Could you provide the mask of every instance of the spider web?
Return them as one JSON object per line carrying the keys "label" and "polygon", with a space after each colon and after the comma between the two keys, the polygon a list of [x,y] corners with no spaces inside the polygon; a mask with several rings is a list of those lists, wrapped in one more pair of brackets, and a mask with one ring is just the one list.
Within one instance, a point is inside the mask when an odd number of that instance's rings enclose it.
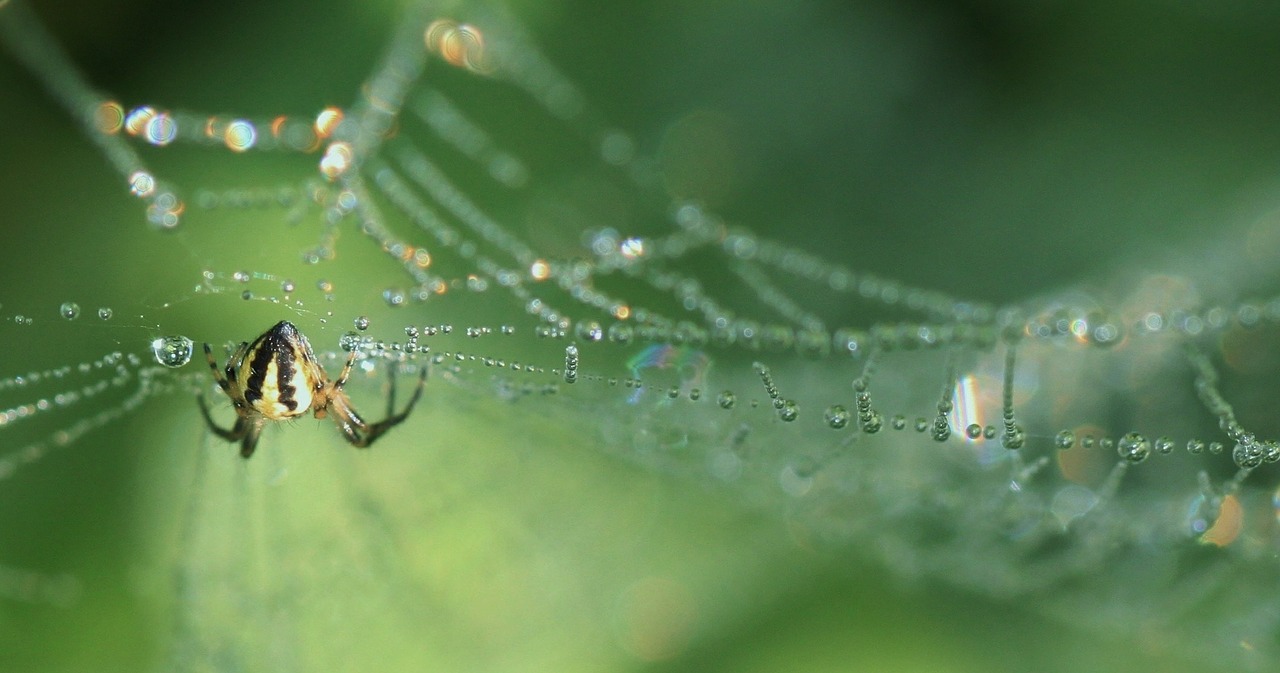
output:
{"label": "spider web", "polygon": [[[1134,666],[1264,668],[1276,660],[1274,468],[1270,408],[1276,322],[1273,139],[1256,103],[1236,105],[1268,68],[1256,15],[1224,14],[1232,35],[1207,47],[1229,73],[1142,71],[1156,63],[1214,62],[1154,41],[1108,57],[1072,50],[1080,34],[1115,45],[1126,16],[1056,31],[1027,73],[1005,70],[1018,37],[1046,30],[1047,17],[1008,11],[1003,34],[984,36],[958,8],[915,14],[888,6],[618,7],[426,3],[402,9],[243,5],[208,16],[143,3],[67,17],[12,1],[0,6],[0,35],[13,57],[0,66],[8,219],[0,302],[7,351],[0,358],[0,615],[5,668],[32,670],[599,669],[769,667],[771,662],[1069,670],[1138,659]],[[267,429],[251,462],[204,429],[192,397],[215,394],[198,345],[247,341],[281,318],[308,334],[331,373],[352,347],[362,354],[350,393],[365,416],[379,418],[394,381],[430,366],[429,390],[411,418],[366,452],[351,450],[328,423],[304,419]],[[1169,84],[1195,87],[1201,106],[1170,113]],[[1028,608],[1108,637],[1059,632]],[[1174,16],[1165,34],[1185,35],[1202,16]]]}

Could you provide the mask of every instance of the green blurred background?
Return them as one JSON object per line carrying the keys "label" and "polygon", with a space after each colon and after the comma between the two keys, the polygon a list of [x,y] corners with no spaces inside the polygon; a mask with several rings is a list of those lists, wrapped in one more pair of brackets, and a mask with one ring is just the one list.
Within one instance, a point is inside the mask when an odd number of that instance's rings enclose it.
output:
{"label": "green blurred background", "polygon": [[[388,439],[386,451],[353,457],[324,424],[305,421],[263,438],[272,448],[248,468],[203,433],[189,394],[160,399],[0,484],[0,564],[77,576],[83,595],[69,608],[0,599],[0,671],[169,669],[174,660],[195,670],[781,670],[1015,671],[1204,670],[1207,663],[1141,651],[1128,637],[1042,619],[1031,595],[1005,600],[958,591],[942,581],[906,583],[852,550],[799,544],[779,511],[750,507],[712,485],[649,473],[600,454],[570,403],[504,407],[485,389],[436,387],[416,419],[423,444]],[[670,197],[699,199],[735,223],[849,266],[997,304],[1080,286],[1117,298],[1130,274],[1161,269],[1217,278],[1201,291],[1230,298],[1271,284],[1270,256],[1231,257],[1275,208],[1280,6],[1263,2],[974,2],[782,2],[520,3],[512,10],[536,42],[612,123],[633,133],[641,154],[655,156]],[[339,265],[304,267],[297,252],[315,241],[314,221],[290,228],[273,212],[192,213],[181,233],[157,234],[73,121],[11,60],[0,60],[0,156],[4,156],[0,376],[91,360],[113,349],[140,353],[158,333],[185,333],[198,341],[247,340],[280,315],[272,304],[195,296],[191,289],[202,268],[263,270],[290,276],[308,288],[323,276],[341,288],[336,304],[313,302],[304,329],[329,349],[354,315],[369,313],[391,339],[404,319],[380,307],[379,295],[396,276],[353,232],[342,239]],[[124,103],[264,117],[348,104],[376,62],[400,11],[394,3],[81,3],[34,6],[92,84]],[[519,232],[565,255],[588,225],[653,232],[665,226],[627,194],[616,220],[597,219],[608,198],[551,155],[528,160],[552,185],[534,206],[500,200],[515,227],[556,220],[563,229]],[[185,189],[287,184],[308,173],[311,159],[188,148],[140,151],[156,171]],[[467,110],[514,145],[552,145],[567,132],[493,104]],[[520,307],[459,300],[416,320],[499,321]],[[90,406],[0,433],[0,446],[11,449],[92,412]],[[111,321],[61,322],[56,307],[67,300],[116,310]],[[879,309],[824,305],[833,324],[867,325],[886,317]],[[539,208],[576,194],[585,200],[548,219]],[[379,387],[366,382],[356,403],[378,409]],[[439,85],[456,98],[468,89],[447,72]],[[502,352],[547,355],[522,341]],[[732,278],[714,289],[742,300]],[[502,95],[477,84],[477,101]]]}

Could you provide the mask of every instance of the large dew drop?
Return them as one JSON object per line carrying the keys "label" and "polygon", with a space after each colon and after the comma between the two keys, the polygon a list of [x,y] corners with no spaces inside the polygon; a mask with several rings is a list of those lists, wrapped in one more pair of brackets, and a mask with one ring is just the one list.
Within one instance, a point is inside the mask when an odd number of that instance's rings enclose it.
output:
{"label": "large dew drop", "polygon": [[152,341],[151,347],[154,358],[161,365],[172,368],[177,368],[185,365],[191,360],[193,352],[193,341],[183,335],[161,337]]}

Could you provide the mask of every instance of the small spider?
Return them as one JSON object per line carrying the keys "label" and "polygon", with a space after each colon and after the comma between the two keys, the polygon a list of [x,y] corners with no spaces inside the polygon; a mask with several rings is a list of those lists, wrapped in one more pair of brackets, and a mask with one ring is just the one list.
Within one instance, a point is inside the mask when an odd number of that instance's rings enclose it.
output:
{"label": "small spider", "polygon": [[343,388],[348,378],[357,353],[352,351],[336,381],[331,381],[317,360],[307,339],[289,321],[281,321],[251,343],[242,342],[227,362],[224,371],[220,371],[209,344],[204,343],[204,351],[216,382],[233,403],[237,416],[234,426],[229,430],[216,426],[201,395],[198,399],[203,416],[212,431],[229,442],[241,441],[240,455],[247,460],[253,453],[265,421],[293,419],[311,411],[318,420],[332,411],[337,425],[349,442],[357,447],[367,447],[388,430],[406,419],[422,394],[427,370],[422,369],[410,402],[401,413],[394,413],[394,379],[388,401],[388,418],[376,423],[368,423],[356,412]]}

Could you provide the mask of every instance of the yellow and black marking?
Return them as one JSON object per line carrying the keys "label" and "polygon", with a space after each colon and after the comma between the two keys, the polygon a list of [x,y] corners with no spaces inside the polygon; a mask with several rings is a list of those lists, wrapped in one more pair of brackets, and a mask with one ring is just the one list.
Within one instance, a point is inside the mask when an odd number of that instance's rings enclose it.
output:
{"label": "yellow and black marking", "polygon": [[313,374],[315,360],[309,342],[289,321],[281,321],[250,344],[243,357],[243,363],[237,374],[237,380],[247,403],[267,419],[280,420],[301,416],[310,409],[314,393],[322,384]]}

